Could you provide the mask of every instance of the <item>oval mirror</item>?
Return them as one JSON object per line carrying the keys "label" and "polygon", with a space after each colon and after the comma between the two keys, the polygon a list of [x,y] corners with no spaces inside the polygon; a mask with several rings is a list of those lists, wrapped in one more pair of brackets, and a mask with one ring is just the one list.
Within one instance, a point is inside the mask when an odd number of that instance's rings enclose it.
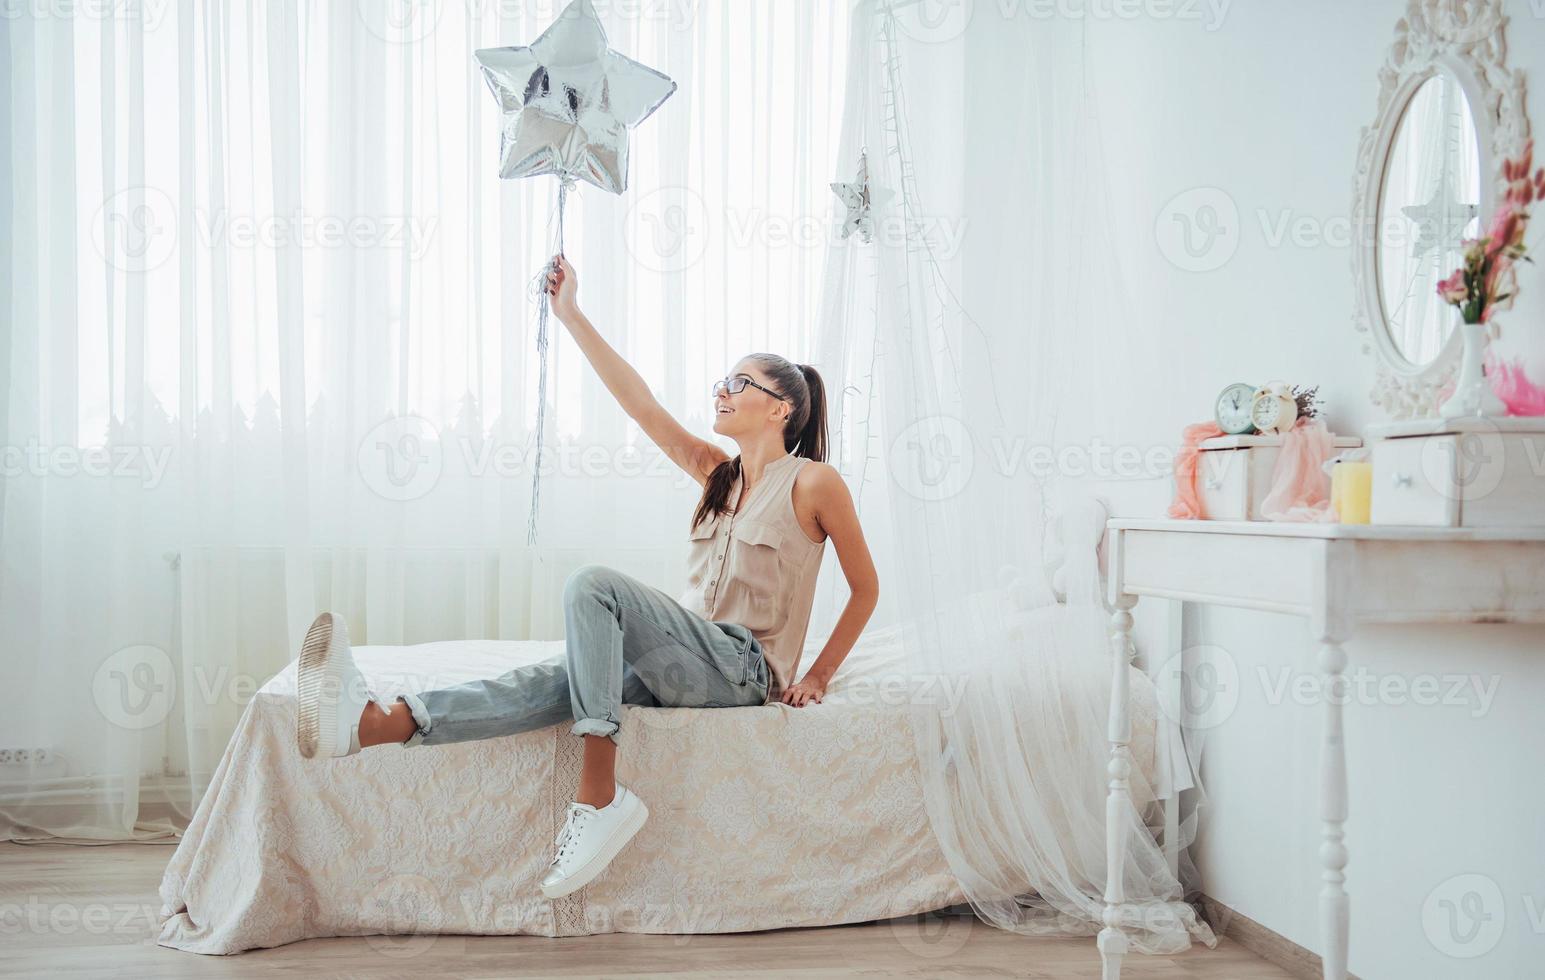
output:
{"label": "oval mirror", "polygon": [[1441,69],[1420,84],[1405,107],[1383,172],[1376,243],[1377,280],[1384,321],[1394,348],[1412,365],[1428,364],[1438,355],[1454,328],[1456,312],[1436,295],[1436,286],[1462,264],[1462,240],[1477,237],[1480,222],[1481,182],[1479,137],[1469,102],[1457,78]]}

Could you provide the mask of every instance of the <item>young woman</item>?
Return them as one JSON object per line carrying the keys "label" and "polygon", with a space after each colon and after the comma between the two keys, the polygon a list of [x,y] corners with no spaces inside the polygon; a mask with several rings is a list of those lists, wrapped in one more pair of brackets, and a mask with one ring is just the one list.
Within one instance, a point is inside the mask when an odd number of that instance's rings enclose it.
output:
{"label": "young woman", "polygon": [[[817,703],[877,605],[878,579],[848,489],[836,470],[826,463],[825,385],[816,370],[764,352],[743,357],[713,389],[716,433],[732,438],[741,450],[735,457],[689,432],[656,401],[641,376],[611,347],[578,308],[576,271],[560,256],[555,270],[547,276],[551,306],[622,407],[666,454],[704,487],[690,526],[689,586],[679,599],[600,564],[584,566],[569,576],[564,591],[566,643],[565,658],[516,668],[500,677],[400,697],[407,711],[379,702],[354,664],[343,620],[323,612],[303,640],[298,667],[298,743],[303,756],[343,756],[380,744],[439,744],[503,736],[573,720],[571,732],[585,739],[581,781],[542,890],[550,898],[566,895],[592,880],[639,830],[649,814],[645,804],[614,778],[621,705],[716,707]],[[818,572],[827,538],[833,541],[852,595],[821,653],[796,682]]]}

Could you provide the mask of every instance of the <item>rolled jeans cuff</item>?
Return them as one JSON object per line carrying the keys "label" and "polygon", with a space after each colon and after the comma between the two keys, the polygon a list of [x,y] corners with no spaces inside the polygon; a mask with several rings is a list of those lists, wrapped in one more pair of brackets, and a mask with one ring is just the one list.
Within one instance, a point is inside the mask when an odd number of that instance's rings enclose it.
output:
{"label": "rolled jeans cuff", "polygon": [[618,735],[620,726],[617,722],[604,718],[585,718],[577,721],[571,728],[571,734],[578,735],[596,735],[609,737],[615,744],[619,742]]}
{"label": "rolled jeans cuff", "polygon": [[399,696],[410,711],[417,726],[415,733],[402,743],[406,747],[416,746],[421,743],[432,728],[432,721],[426,707],[421,698],[411,692]]}

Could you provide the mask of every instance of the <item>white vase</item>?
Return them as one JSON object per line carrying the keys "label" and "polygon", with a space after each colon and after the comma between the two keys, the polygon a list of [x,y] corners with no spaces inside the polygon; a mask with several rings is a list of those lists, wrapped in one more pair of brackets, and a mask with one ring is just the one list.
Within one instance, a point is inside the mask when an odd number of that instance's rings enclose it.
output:
{"label": "white vase", "polygon": [[1447,418],[1486,416],[1503,416],[1506,412],[1506,406],[1492,390],[1483,369],[1487,325],[1483,323],[1467,323],[1461,321],[1458,327],[1463,341],[1462,356],[1453,393],[1439,408],[1440,417]]}

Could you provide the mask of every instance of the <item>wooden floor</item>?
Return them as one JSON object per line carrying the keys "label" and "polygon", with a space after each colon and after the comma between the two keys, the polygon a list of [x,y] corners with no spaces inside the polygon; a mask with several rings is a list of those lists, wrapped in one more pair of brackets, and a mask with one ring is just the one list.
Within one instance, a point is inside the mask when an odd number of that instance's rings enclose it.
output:
{"label": "wooden floor", "polygon": [[[965,977],[1098,978],[1100,961],[1091,939],[1031,939],[1000,931],[972,918],[925,917],[829,928],[696,936],[607,935],[581,938],[426,936],[319,939],[231,956],[204,956],[155,945],[158,882],[171,846],[122,844],[91,847],[0,843],[0,977],[48,978],[105,977],[333,977],[370,978],[538,976],[563,977]],[[1124,975],[1131,978],[1219,978],[1250,980],[1291,976],[1224,938],[1217,949],[1196,946],[1178,957],[1130,956]]]}

